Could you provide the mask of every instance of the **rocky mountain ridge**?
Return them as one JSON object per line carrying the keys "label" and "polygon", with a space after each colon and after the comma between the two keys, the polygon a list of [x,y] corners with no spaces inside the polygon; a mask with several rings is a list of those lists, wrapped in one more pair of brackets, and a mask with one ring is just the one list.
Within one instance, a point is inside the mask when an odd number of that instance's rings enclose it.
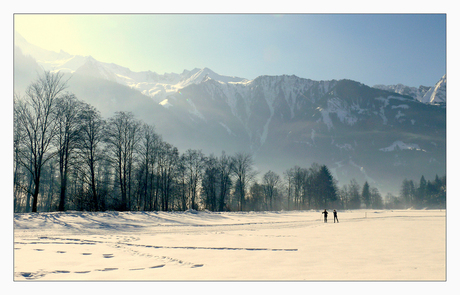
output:
{"label": "rocky mountain ridge", "polygon": [[431,104],[435,104],[446,105],[446,89],[447,79],[445,74],[435,85],[431,87],[425,86],[419,86],[419,88],[411,87],[400,84],[394,85],[376,85],[372,87],[376,88],[394,92],[399,94],[406,95],[413,97],[419,101],[424,103]]}
{"label": "rocky mountain ridge", "polygon": [[[144,121],[153,124],[165,140],[179,147],[183,151],[189,148],[201,149],[206,153],[220,154],[224,150],[229,154],[239,151],[247,151],[253,153],[258,169],[263,173],[271,169],[279,174],[295,165],[308,167],[314,162],[328,165],[341,185],[355,178],[361,183],[368,181],[383,192],[391,192],[397,194],[401,181],[405,178],[417,180],[423,175],[427,178],[445,174],[446,158],[446,147],[445,76],[433,87],[378,86],[371,87],[355,81],[345,80],[316,81],[295,76],[261,76],[251,80],[220,75],[207,68],[160,75],[150,71],[137,73],[118,65],[99,62],[91,57],[71,56],[64,52],[54,55],[39,50],[21,41],[16,43],[20,49],[15,52],[15,85],[28,85],[20,79],[30,79],[30,73],[41,67],[47,70],[67,72],[69,76],[69,89],[81,99],[93,104],[107,117],[112,115],[114,111],[132,111]],[[43,58],[57,58],[52,61]]]}

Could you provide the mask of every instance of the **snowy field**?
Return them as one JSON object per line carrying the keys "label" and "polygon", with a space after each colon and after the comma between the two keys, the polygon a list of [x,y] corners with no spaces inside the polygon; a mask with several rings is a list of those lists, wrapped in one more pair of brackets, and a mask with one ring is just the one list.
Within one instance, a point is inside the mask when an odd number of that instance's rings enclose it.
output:
{"label": "snowy field", "polygon": [[321,211],[218,213],[189,211],[185,212],[113,212],[95,213],[83,212],[14,214],[14,281],[238,281],[442,281],[446,281],[446,210],[358,210],[339,212],[339,223],[334,223],[330,211],[328,223],[323,223]]}

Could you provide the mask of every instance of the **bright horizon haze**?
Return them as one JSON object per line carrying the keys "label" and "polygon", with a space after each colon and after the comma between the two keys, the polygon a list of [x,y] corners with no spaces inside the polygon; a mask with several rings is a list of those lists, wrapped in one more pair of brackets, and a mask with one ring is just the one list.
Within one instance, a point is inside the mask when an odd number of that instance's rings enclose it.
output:
{"label": "bright horizon haze", "polygon": [[253,79],[261,75],[293,75],[314,80],[350,79],[372,86],[379,84],[387,85],[400,83],[411,87],[432,86],[446,73],[446,14],[214,14],[14,14],[14,29],[29,42],[42,48],[58,52],[62,50],[73,55],[91,56],[100,61],[118,64],[136,72],[149,70],[161,74],[207,67],[222,75]]}

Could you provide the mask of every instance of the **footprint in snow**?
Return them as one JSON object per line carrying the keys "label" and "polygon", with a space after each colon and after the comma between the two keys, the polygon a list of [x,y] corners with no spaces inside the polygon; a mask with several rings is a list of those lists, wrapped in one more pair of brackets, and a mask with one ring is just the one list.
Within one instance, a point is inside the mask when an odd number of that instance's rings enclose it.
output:
{"label": "footprint in snow", "polygon": [[203,264],[194,264],[196,265],[192,265],[191,268],[203,267]]}
{"label": "footprint in snow", "polygon": [[21,276],[29,280],[37,279],[42,277],[46,275],[46,273],[42,272],[21,272],[20,275]]}
{"label": "footprint in snow", "polygon": [[165,264],[163,264],[159,265],[150,267],[148,267],[152,269],[155,268],[161,268],[165,266]]}
{"label": "footprint in snow", "polygon": [[95,271],[109,271],[118,270],[118,268],[106,268],[102,269],[98,269]]}
{"label": "footprint in snow", "polygon": [[103,257],[106,258],[112,258],[115,256],[112,254],[103,254]]}
{"label": "footprint in snow", "polygon": [[58,270],[54,271],[54,273],[70,273],[70,271],[64,270]]}

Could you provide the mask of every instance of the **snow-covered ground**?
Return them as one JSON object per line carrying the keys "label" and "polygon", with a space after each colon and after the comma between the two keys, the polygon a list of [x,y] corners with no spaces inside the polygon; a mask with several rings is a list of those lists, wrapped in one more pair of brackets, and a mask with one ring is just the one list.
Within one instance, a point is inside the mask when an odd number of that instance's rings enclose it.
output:
{"label": "snow-covered ground", "polygon": [[357,210],[339,212],[339,223],[334,223],[331,211],[327,223],[323,223],[321,211],[218,213],[190,211],[184,212],[109,212],[99,213],[79,212],[14,214],[14,281],[93,281],[135,281],[139,280],[158,281],[369,281],[446,281],[446,210]]}

